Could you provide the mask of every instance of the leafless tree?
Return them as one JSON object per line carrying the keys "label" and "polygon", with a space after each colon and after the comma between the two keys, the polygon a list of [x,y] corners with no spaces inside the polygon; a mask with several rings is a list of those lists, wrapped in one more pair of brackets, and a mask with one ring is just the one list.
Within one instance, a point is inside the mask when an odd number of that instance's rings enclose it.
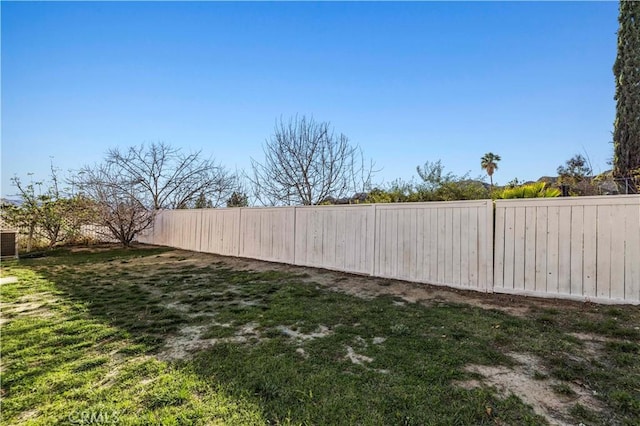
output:
{"label": "leafless tree", "polygon": [[136,236],[151,226],[155,216],[156,210],[147,207],[139,200],[144,199],[145,189],[139,180],[132,180],[120,174],[120,169],[113,164],[105,163],[94,166],[85,166],[74,179],[74,183],[82,194],[95,202],[97,206],[97,215],[99,223],[107,229],[109,234],[125,246],[129,246],[134,241]]}
{"label": "leafless tree", "polygon": [[185,208],[195,207],[198,200],[205,198],[212,206],[217,207],[226,201],[235,188],[236,178],[211,160],[200,159],[200,152],[184,155],[180,150],[163,143],[153,143],[147,147],[143,145],[130,148],[124,151],[117,149],[109,150],[104,161],[96,165],[83,167],[72,180],[73,186],[83,195],[95,201],[98,206],[100,223],[108,229],[111,235],[125,245],[130,245],[140,233],[149,228],[153,223],[156,211],[160,209]]}
{"label": "leafless tree", "polygon": [[163,142],[142,145],[131,147],[124,151],[115,148],[108,151],[105,162],[119,171],[125,180],[138,182],[143,190],[140,195],[139,201],[146,206],[155,210],[159,209],[192,208],[200,196],[204,195],[214,208],[223,205],[235,188],[236,178],[223,167],[212,160],[201,158],[201,151],[185,154]]}
{"label": "leafless tree", "polygon": [[273,136],[267,140],[263,148],[265,160],[261,163],[251,158],[252,174],[249,178],[251,182],[255,198],[265,205],[290,205],[294,204],[315,205],[331,199],[340,199],[368,189],[374,170],[374,164],[365,162],[361,149],[356,145],[351,145],[348,138],[343,134],[336,135],[328,122],[317,122],[312,118],[300,117],[296,116],[285,123],[281,118],[276,123]]}

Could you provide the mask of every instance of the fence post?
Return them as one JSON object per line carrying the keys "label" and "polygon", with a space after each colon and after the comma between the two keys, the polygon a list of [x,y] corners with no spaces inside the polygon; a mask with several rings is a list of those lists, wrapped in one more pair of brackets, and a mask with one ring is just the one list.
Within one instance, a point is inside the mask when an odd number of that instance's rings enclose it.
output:
{"label": "fence post", "polygon": [[495,241],[494,222],[495,224],[495,209],[493,199],[487,201],[487,235],[486,250],[488,258],[487,261],[487,279],[485,292],[493,293],[494,287],[494,275]]}

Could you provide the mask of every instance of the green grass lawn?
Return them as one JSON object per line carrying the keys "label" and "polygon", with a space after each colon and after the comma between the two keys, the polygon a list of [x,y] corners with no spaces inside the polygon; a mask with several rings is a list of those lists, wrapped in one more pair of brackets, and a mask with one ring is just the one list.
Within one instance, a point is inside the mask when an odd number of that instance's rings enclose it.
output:
{"label": "green grass lawn", "polygon": [[[2,424],[152,424],[173,425],[206,424],[345,424],[540,425],[552,420],[575,424],[640,424],[640,308],[526,300],[524,316],[472,304],[435,300],[424,303],[406,303],[391,295],[365,299],[328,289],[302,269],[274,267],[254,271],[235,269],[222,257],[158,248],[138,248],[72,252],[63,248],[42,258],[3,262],[2,275],[18,277],[18,282],[1,285]],[[542,411],[517,390],[530,388],[553,402]],[[509,303],[505,297],[486,296],[497,305]],[[528,388],[521,388],[502,377],[525,381]]]}

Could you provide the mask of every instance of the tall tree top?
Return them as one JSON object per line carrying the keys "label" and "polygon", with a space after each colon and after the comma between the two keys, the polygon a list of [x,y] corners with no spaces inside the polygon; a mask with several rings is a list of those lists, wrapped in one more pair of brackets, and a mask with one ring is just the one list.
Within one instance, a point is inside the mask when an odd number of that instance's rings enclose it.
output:
{"label": "tall tree top", "polygon": [[614,148],[614,174],[621,178],[628,178],[640,169],[640,1],[620,1],[618,22],[619,23],[617,55],[613,69],[616,83],[616,115],[613,138]]}

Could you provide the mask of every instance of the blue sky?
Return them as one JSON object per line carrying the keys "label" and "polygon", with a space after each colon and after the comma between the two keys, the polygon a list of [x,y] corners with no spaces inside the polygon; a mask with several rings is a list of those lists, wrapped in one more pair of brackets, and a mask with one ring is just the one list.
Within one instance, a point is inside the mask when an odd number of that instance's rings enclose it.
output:
{"label": "blue sky", "polygon": [[357,145],[383,170],[376,177],[377,183],[413,177],[417,165],[441,159],[447,170],[459,174],[481,175],[480,156],[490,151],[503,156],[494,180],[501,184],[513,179],[534,180],[543,175],[554,175],[557,167],[576,153],[588,153],[596,172],[607,170],[612,153],[611,136],[615,114],[613,64],[616,52],[617,2],[499,2],[321,3],[113,2],[17,3],[1,2],[2,141],[2,196],[16,192],[9,181],[12,176],[46,178],[51,158],[64,171],[99,161],[107,149],[161,140],[187,151],[200,150],[232,169],[247,169],[251,158],[262,159],[262,143],[272,134],[276,118],[304,114],[330,123]]}

